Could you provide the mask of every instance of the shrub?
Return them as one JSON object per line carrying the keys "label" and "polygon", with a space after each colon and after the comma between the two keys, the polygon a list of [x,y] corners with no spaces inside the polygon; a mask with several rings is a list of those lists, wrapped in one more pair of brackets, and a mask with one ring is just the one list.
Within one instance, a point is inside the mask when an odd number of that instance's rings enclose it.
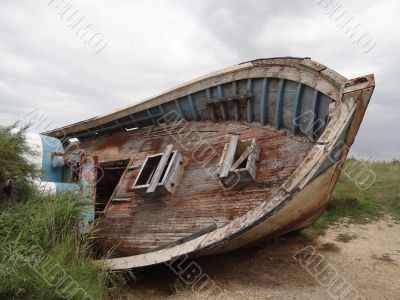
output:
{"label": "shrub", "polygon": [[[30,193],[31,188],[29,182],[37,178],[40,174],[40,170],[32,163],[28,161],[27,157],[37,154],[27,145],[25,138],[27,127],[18,130],[15,125],[4,128],[0,128],[0,201],[7,197],[2,191],[9,187],[9,195],[12,189],[14,190],[15,198],[22,198],[25,194]],[[10,179],[14,181],[13,185],[6,187],[5,185],[5,181]]]}

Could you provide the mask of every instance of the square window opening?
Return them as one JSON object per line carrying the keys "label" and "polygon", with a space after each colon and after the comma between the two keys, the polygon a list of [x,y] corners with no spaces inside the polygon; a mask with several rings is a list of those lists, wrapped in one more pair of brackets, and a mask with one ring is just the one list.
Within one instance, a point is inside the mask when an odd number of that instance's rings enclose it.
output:
{"label": "square window opening", "polygon": [[101,163],[99,165],[99,170],[97,173],[96,199],[95,206],[95,212],[103,212],[107,205],[114,192],[120,181],[123,174],[130,160],[122,160],[120,161],[116,161]]}
{"label": "square window opening", "polygon": [[161,159],[162,155],[158,155],[156,156],[148,157],[145,163],[135,184],[135,186],[138,186],[147,185],[150,183],[153,176]]}
{"label": "square window opening", "polygon": [[168,193],[171,194],[181,173],[181,167],[182,155],[177,151],[172,151],[172,146],[168,145],[165,152],[156,155],[148,156],[145,160],[132,189],[142,195],[151,194],[164,194]]}

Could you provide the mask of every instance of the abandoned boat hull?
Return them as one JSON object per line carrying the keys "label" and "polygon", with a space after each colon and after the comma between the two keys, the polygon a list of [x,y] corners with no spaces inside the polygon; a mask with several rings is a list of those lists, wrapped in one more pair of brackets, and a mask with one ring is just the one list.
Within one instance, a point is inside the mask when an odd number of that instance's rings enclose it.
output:
{"label": "abandoned boat hull", "polygon": [[[119,191],[114,191],[105,205],[100,225],[99,241],[110,248],[114,247],[129,256],[102,261],[108,269],[127,269],[162,263],[183,255],[207,255],[226,252],[305,227],[313,223],[325,209],[346,157],[356,135],[374,88],[374,80],[372,75],[349,80],[320,64],[308,59],[280,58],[254,61],[229,68],[198,79],[136,105],[119,111],[47,133],[55,137],[72,136],[80,139],[86,156],[94,156],[94,161],[101,164],[111,160],[129,160],[122,177],[132,171],[131,179],[117,185],[126,193],[121,197],[126,201],[113,201]],[[229,152],[232,135],[242,140],[256,135],[261,155],[256,156],[255,146],[251,155],[247,153],[248,166],[252,154],[258,165],[254,182],[239,185],[242,190],[256,192],[246,196],[256,200],[229,218],[221,219],[225,212],[230,211],[229,204],[217,201],[239,193],[238,188],[215,190],[219,196],[210,196],[210,202],[225,205],[215,226],[204,227],[213,219],[213,215],[193,227],[191,234],[188,226],[170,227],[177,232],[171,235],[167,230],[156,235],[144,228],[142,233],[132,220],[146,221],[146,206],[157,198],[178,199],[182,190],[192,185],[184,183],[188,178],[188,168],[184,167],[173,188],[150,200],[146,195],[151,186],[135,190],[128,187],[136,184],[147,161],[146,155],[159,153],[169,141],[159,138],[160,133],[157,128],[172,128],[181,121],[189,122],[189,128],[208,127],[231,138],[222,142],[224,136],[217,137],[225,147],[222,158]],[[176,223],[185,222],[176,206],[183,205],[191,219],[197,215],[190,215],[191,198],[190,192],[170,207],[167,200],[163,209],[157,208],[157,215],[161,220],[145,225],[149,228],[167,227],[162,219],[164,215],[169,220],[172,208],[176,210]],[[265,173],[279,177],[279,173],[274,175],[268,167],[262,168],[275,158],[283,165],[282,170],[287,171],[277,186],[272,189],[260,188],[271,184],[271,178],[265,177]],[[292,170],[285,166],[286,160],[296,154],[289,149],[269,148],[279,138],[284,144],[294,140],[300,143],[292,149],[302,152]],[[129,124],[140,128],[130,133],[115,132],[120,128],[126,128]],[[140,138],[150,140],[144,151],[135,143]],[[152,126],[146,139],[140,134],[148,125]],[[174,145],[182,153],[183,161],[192,164],[186,153]],[[308,111],[314,112],[309,124],[304,120]],[[224,161],[214,163],[223,174]],[[226,130],[231,127],[243,129],[239,133]],[[178,116],[167,121],[172,112]],[[323,125],[316,129],[315,121]],[[96,187],[94,183],[92,192],[96,195]],[[263,142],[263,134],[269,137]],[[143,238],[135,240],[141,233]],[[335,108],[330,111],[332,102]],[[170,132],[173,137],[176,132]],[[206,216],[196,216],[200,219]]]}

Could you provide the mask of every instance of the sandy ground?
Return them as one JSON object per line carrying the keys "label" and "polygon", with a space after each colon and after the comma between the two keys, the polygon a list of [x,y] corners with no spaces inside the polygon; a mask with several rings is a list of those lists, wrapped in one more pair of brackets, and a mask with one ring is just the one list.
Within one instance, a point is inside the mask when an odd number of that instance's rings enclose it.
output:
{"label": "sandy ground", "polygon": [[[272,243],[238,251],[224,255],[193,259],[210,278],[205,288],[201,289],[199,284],[185,286],[169,268],[165,266],[142,270],[136,283],[132,283],[129,289],[121,294],[118,299],[277,299],[281,300],[292,299],[334,299],[341,295],[343,299],[400,299],[400,223],[388,218],[362,225],[349,223],[345,220],[329,229],[324,237],[320,237],[315,241],[309,241],[299,234],[291,234]],[[353,237],[350,241],[342,242],[337,240],[340,234]],[[295,253],[309,254],[312,249],[316,250],[313,256],[299,255],[294,257]],[[347,284],[342,287],[340,283]]]}

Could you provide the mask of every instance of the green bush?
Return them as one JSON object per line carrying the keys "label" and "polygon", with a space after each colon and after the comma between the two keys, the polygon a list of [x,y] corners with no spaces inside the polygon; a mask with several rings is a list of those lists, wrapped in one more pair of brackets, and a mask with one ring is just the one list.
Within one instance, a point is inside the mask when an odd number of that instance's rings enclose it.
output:
{"label": "green bush", "polygon": [[25,140],[25,135],[27,127],[17,130],[15,125],[4,128],[0,128],[0,183],[11,178],[36,178],[40,173],[36,166],[25,159],[26,155],[33,155],[37,153],[30,149]]}
{"label": "green bush", "polygon": [[33,180],[38,178],[41,172],[33,163],[29,162],[26,158],[36,154],[27,144],[25,138],[27,127],[18,130],[15,125],[4,128],[0,128],[0,204],[9,199],[9,195],[4,194],[3,190],[6,180],[13,179],[11,198],[20,201],[28,194],[30,194],[32,189],[31,183]]}

